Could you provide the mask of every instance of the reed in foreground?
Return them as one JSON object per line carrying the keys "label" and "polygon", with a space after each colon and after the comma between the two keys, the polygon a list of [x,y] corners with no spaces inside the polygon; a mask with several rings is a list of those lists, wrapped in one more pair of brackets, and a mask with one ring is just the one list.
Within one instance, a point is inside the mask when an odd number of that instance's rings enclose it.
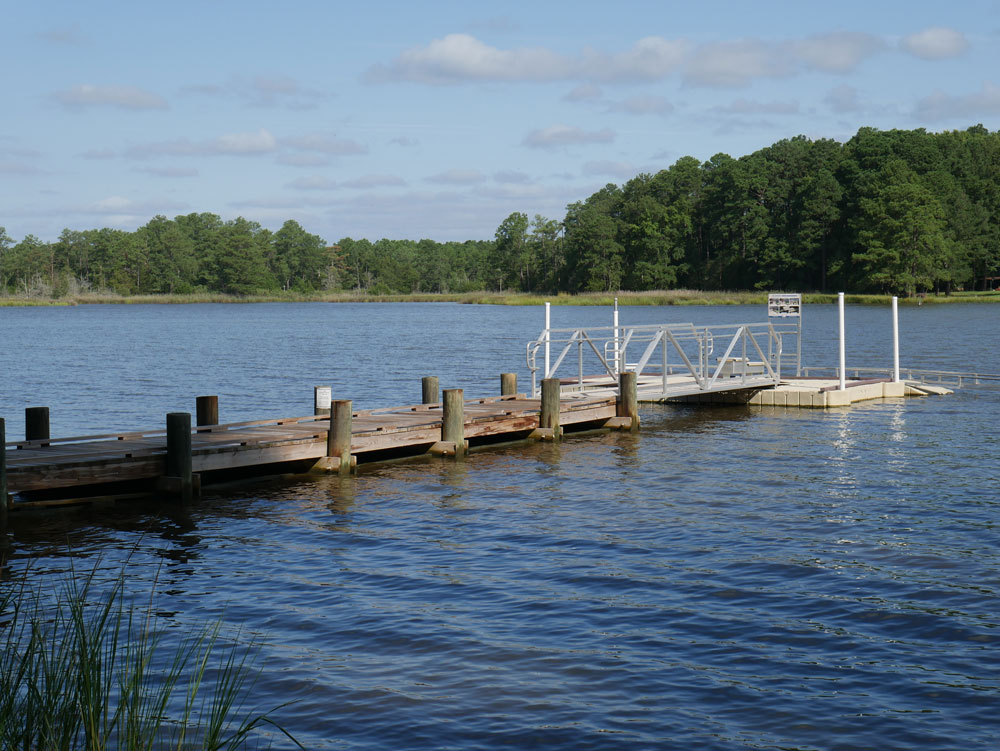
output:
{"label": "reed in foreground", "polygon": [[267,715],[247,707],[256,672],[252,662],[258,654],[257,644],[224,643],[219,625],[206,627],[173,646],[164,641],[163,625],[150,602],[142,608],[127,602],[124,572],[108,585],[100,585],[95,570],[81,577],[69,576],[47,595],[28,583],[3,583],[0,592],[0,748],[11,750],[124,751],[181,749],[226,750],[269,747],[269,737],[277,733],[295,741]]}

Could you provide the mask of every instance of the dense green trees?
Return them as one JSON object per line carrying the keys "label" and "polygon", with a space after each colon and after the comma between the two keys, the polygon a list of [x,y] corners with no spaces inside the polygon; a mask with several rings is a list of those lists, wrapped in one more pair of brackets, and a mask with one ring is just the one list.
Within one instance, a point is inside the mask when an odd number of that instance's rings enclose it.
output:
{"label": "dense green trees", "polygon": [[492,240],[452,242],[344,238],[332,247],[291,220],[274,233],[243,217],[228,221],[206,212],[168,218],[159,215],[134,232],[106,229],[64,232],[48,244],[31,235],[16,243],[0,226],[0,291],[57,296],[77,288],[109,289],[123,294],[218,291],[240,295],[273,291],[356,290],[372,294],[490,290],[530,292],[640,290],[680,288],[727,289],[843,290],[908,294],[985,286],[987,277],[1000,276],[1000,135],[979,127],[941,133],[863,128],[845,143],[796,136],[737,159],[720,153],[703,163],[688,155],[655,174],[640,174],[619,187],[610,183],[589,197],[569,205],[562,221],[513,211],[499,225]]}

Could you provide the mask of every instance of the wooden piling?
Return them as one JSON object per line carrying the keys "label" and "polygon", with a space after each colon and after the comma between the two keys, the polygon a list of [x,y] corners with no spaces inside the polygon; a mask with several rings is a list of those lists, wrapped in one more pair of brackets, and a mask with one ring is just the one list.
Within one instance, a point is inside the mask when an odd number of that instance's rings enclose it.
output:
{"label": "wooden piling", "polygon": [[218,396],[198,396],[196,399],[196,423],[198,427],[219,425]]}
{"label": "wooden piling", "polygon": [[517,373],[501,373],[501,396],[512,396],[517,394]]}
{"label": "wooden piling", "polygon": [[439,401],[438,397],[439,381],[438,377],[434,376],[427,376],[422,378],[422,404],[433,404]]}
{"label": "wooden piling", "polygon": [[[29,407],[25,409],[25,440],[30,441],[47,441],[50,437],[50,424],[49,407]],[[40,445],[47,446],[50,445],[46,442]]]}
{"label": "wooden piling", "polygon": [[639,430],[639,421],[637,391],[637,374],[633,371],[623,371],[619,377],[619,390],[616,410],[618,417],[630,419],[630,430],[635,431]]}
{"label": "wooden piling", "polygon": [[314,415],[319,416],[331,415],[332,386],[314,386]]}
{"label": "wooden piling", "polygon": [[168,413],[166,417],[167,451],[164,481],[161,485],[161,490],[175,496],[184,504],[190,503],[194,496],[194,484],[192,468],[192,450],[191,417],[190,413]]}
{"label": "wooden piling", "polygon": [[441,441],[437,446],[441,449],[440,453],[453,453],[458,456],[466,453],[467,449],[464,432],[465,423],[464,418],[464,389],[447,389],[442,392],[442,407],[443,415]]}
{"label": "wooden piling", "polygon": [[560,406],[561,388],[559,379],[551,378],[541,380],[541,400],[539,422],[539,429],[535,432],[537,437],[558,441],[561,437],[560,416]]}
{"label": "wooden piling", "polygon": [[8,525],[7,520],[7,508],[8,504],[7,487],[6,439],[5,424],[5,419],[0,417],[0,547],[6,546],[6,538]]}
{"label": "wooden piling", "polygon": [[327,438],[327,458],[338,460],[334,462],[329,462],[330,465],[337,465],[338,471],[342,474],[349,473],[355,458],[351,454],[353,405],[352,400],[337,400],[332,402],[330,426]]}

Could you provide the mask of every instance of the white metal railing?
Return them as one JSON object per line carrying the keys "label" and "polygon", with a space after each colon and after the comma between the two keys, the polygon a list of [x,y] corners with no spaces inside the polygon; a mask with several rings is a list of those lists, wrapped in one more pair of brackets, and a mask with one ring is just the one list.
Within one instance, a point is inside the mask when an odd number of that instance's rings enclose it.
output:
{"label": "white metal railing", "polygon": [[[899,367],[898,372],[903,379],[927,382],[945,383],[959,387],[967,385],[988,385],[1000,383],[1000,374],[993,374]],[[845,377],[850,376],[857,379],[867,377],[892,377],[896,368],[895,364],[893,368],[865,367],[845,367]],[[803,377],[815,378],[825,376],[835,380],[839,377],[839,368],[835,366],[810,366],[801,368]]]}
{"label": "white metal railing", "polygon": [[[531,377],[532,394],[538,394],[538,372],[542,370],[542,378],[557,377],[567,363],[576,360],[576,382],[582,388],[587,377],[594,375],[615,380],[622,371],[633,371],[642,377],[659,351],[658,365],[664,392],[667,392],[669,375],[680,374],[693,378],[700,390],[712,390],[722,378],[728,383],[738,377],[740,382],[768,380],[776,383],[780,378],[783,353],[787,362],[789,350],[798,352],[798,344],[795,349],[783,347],[783,337],[799,336],[799,328],[794,324],[750,323],[697,327],[691,323],[630,326],[546,329],[526,347],[526,358]],[[543,350],[545,367],[539,367],[538,352]],[[795,371],[799,371],[800,363],[795,361]],[[595,371],[585,375],[587,366]],[[637,355],[634,361],[629,358],[630,353]]]}

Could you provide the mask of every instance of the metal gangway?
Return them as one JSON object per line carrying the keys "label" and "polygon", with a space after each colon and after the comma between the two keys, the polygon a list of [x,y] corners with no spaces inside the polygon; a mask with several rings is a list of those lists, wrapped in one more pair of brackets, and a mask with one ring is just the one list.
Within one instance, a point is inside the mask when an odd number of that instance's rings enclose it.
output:
{"label": "metal gangway", "polygon": [[[541,378],[561,378],[563,390],[583,393],[616,388],[620,372],[636,372],[640,400],[651,401],[715,392],[773,387],[780,381],[783,367],[794,368],[796,376],[800,373],[801,329],[797,323],[775,323],[767,322],[701,326],[685,323],[579,328],[545,328],[535,341],[527,342],[526,358],[531,377],[532,394],[538,396]],[[568,374],[572,363],[576,364],[575,373]],[[786,340],[794,338],[794,345]]]}

